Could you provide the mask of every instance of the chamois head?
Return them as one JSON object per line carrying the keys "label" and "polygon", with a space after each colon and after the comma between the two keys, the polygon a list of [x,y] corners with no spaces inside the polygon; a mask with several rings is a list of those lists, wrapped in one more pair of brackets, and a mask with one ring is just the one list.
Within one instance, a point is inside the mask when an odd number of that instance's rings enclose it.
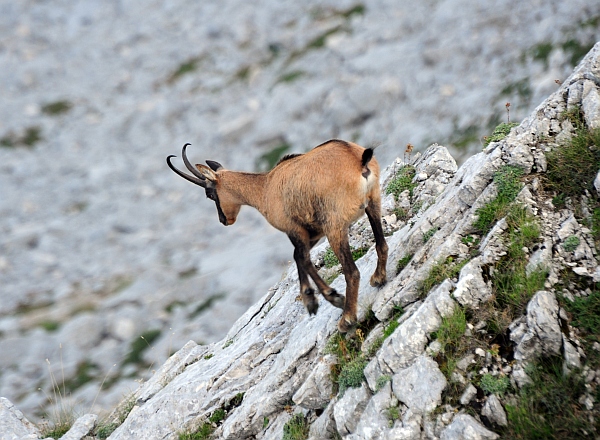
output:
{"label": "chamois head", "polygon": [[195,167],[190,163],[186,155],[186,150],[187,146],[192,144],[186,143],[183,147],[182,152],[182,156],[185,166],[194,175],[191,176],[184,173],[175,167],[171,162],[171,158],[177,156],[171,155],[167,157],[167,164],[178,175],[191,182],[204,188],[207,197],[215,202],[219,217],[220,222],[226,226],[235,223],[238,214],[241,207],[240,203],[220,184],[222,175],[220,176],[223,166],[215,161],[207,160],[208,167],[202,164],[196,164]]}

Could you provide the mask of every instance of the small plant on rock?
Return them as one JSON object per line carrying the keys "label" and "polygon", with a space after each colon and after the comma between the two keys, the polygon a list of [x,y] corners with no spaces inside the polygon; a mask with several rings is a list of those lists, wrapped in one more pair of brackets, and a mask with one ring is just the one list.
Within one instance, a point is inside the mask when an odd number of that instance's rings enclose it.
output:
{"label": "small plant on rock", "polygon": [[413,189],[418,185],[415,183],[413,183],[413,179],[416,173],[414,166],[410,165],[405,165],[398,170],[393,180],[389,182],[389,183],[386,189],[386,194],[393,194],[397,201],[402,192],[409,190],[410,196],[412,198]]}
{"label": "small plant on rock", "polygon": [[486,373],[481,377],[480,382],[480,386],[483,391],[489,394],[503,395],[509,388],[510,386],[510,379],[506,376],[494,376],[490,374]]}
{"label": "small plant on rock", "polygon": [[396,266],[396,274],[399,274],[409,263],[412,259],[414,255],[415,254],[409,254],[399,259]]}
{"label": "small plant on rock", "polygon": [[580,243],[580,239],[577,236],[574,235],[567,237],[563,243],[563,248],[568,252],[572,252],[578,247]]}
{"label": "small plant on rock", "polygon": [[309,426],[304,415],[300,413],[296,413],[285,424],[283,428],[283,435],[282,440],[304,440],[308,438]]}

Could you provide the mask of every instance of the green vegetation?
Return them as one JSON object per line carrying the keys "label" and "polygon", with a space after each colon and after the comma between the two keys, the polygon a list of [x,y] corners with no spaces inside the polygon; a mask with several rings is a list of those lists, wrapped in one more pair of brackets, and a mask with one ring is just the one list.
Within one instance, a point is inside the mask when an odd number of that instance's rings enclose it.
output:
{"label": "green vegetation", "polygon": [[68,112],[72,108],[72,104],[68,101],[64,100],[60,100],[54,102],[45,104],[41,107],[41,111],[46,114],[53,116]]}
{"label": "green vegetation", "polygon": [[300,413],[296,413],[286,422],[283,428],[283,435],[282,440],[304,440],[308,438],[309,426],[307,421],[304,415]]}
{"label": "green vegetation", "polygon": [[9,133],[1,138],[0,139],[0,147],[10,148],[17,147],[24,147],[31,148],[37,143],[42,140],[41,132],[41,128],[37,126],[33,126],[29,127],[26,127],[22,135],[18,135],[12,132]]}
{"label": "green vegetation", "polygon": [[50,320],[45,320],[40,323],[40,326],[46,330],[46,331],[51,332],[58,330],[60,327],[60,323],[56,321]]}
{"label": "green vegetation", "polygon": [[566,310],[572,314],[573,318],[571,322],[571,325],[585,331],[587,334],[594,335],[596,340],[600,334],[600,290],[596,289],[586,297],[576,297],[572,302],[565,299],[563,300]]}
{"label": "green vegetation", "polygon": [[576,236],[573,235],[566,238],[562,245],[566,252],[572,252],[578,247],[580,243],[580,239]]}
{"label": "green vegetation", "polygon": [[502,395],[509,389],[510,385],[510,380],[508,376],[500,375],[496,376],[486,373],[481,378],[479,384],[481,388],[485,393],[490,394]]}
{"label": "green vegetation", "polygon": [[426,243],[430,240],[440,228],[438,227],[432,227],[432,228],[425,232],[423,236],[423,242]]}
{"label": "green vegetation", "polygon": [[[339,260],[331,248],[328,248],[323,256],[324,264],[326,268],[330,268],[340,264]],[[370,247],[363,247],[361,248],[356,248],[351,250],[353,260],[356,261],[367,253]]]}
{"label": "green vegetation", "polygon": [[67,433],[72,426],[75,420],[75,416],[71,414],[56,421],[51,422],[47,425],[42,427],[40,430],[43,438],[52,438],[58,440]]}
{"label": "green vegetation", "polygon": [[369,348],[369,352],[368,354],[371,358],[380,349],[386,339],[394,333],[394,332],[400,325],[398,321],[399,317],[404,313],[404,309],[400,306],[394,306],[394,312],[388,323],[384,327],[383,332],[381,336],[374,340],[373,344]]}
{"label": "green vegetation", "polygon": [[414,188],[418,185],[415,183],[413,183],[413,179],[416,173],[415,167],[411,165],[404,165],[397,171],[395,176],[389,183],[386,189],[386,194],[393,194],[397,201],[401,193],[407,190],[410,192],[410,197],[412,197]]}
{"label": "green vegetation", "polygon": [[459,149],[465,149],[472,144],[479,143],[480,137],[480,130],[479,126],[474,124],[470,125],[465,128],[459,128],[457,123],[455,120],[454,125],[454,129],[450,138],[448,142],[449,143]]}
{"label": "green vegetation", "polygon": [[528,213],[523,206],[513,205],[506,217],[508,241],[507,254],[498,261],[492,280],[496,303],[501,308],[511,311],[509,318],[515,317],[522,313],[527,303],[536,291],[543,289],[545,280],[547,276],[546,268],[539,268],[527,274],[526,267],[528,260],[528,256],[524,249],[532,247],[539,239],[539,227],[534,217]]}
{"label": "green vegetation", "polygon": [[519,123],[500,123],[494,130],[491,135],[484,138],[484,145],[487,146],[493,142],[497,142],[503,139],[510,133],[511,129],[519,125]]}
{"label": "green vegetation", "polygon": [[495,198],[482,207],[476,210],[478,217],[473,226],[483,234],[487,234],[491,229],[495,223],[506,215],[510,206],[517,196],[523,186],[520,179],[523,175],[523,170],[517,167],[509,165],[505,165],[498,171],[494,175],[493,179],[498,189],[496,198]]}
{"label": "green vegetation", "polygon": [[160,336],[161,330],[157,329],[153,329],[145,332],[133,341],[131,345],[130,351],[121,364],[124,365],[131,363],[138,364],[142,363],[143,359],[143,354],[146,349]]}
{"label": "green vegetation", "polygon": [[567,375],[563,375],[561,358],[541,359],[536,365],[531,365],[526,371],[532,382],[517,391],[517,403],[505,405],[509,422],[504,434],[504,438],[519,439],[544,439],[570,439],[595,438],[596,424],[583,410],[583,405],[579,402],[580,398],[585,392],[585,382],[581,374],[572,373]]}
{"label": "green vegetation", "polygon": [[427,277],[421,283],[418,290],[421,297],[426,296],[432,288],[447,279],[455,278],[460,272],[460,271],[468,261],[466,260],[459,262],[455,262],[453,257],[449,257],[444,260],[439,261],[433,265],[429,272]]}
{"label": "green vegetation", "polygon": [[288,143],[283,143],[278,146],[267,152],[258,157],[255,163],[255,166],[258,171],[266,171],[271,170],[291,147]]}
{"label": "green vegetation", "polygon": [[376,382],[376,391],[378,391],[382,389],[386,384],[392,380],[392,377],[389,375],[383,375],[379,377]]}
{"label": "green vegetation", "polygon": [[439,341],[442,347],[438,358],[441,362],[440,369],[449,380],[455,368],[458,356],[462,354],[462,338],[466,330],[466,316],[463,309],[457,305],[451,315],[442,318],[442,322],[438,330],[431,334],[431,339]]}
{"label": "green vegetation", "polygon": [[177,436],[179,440],[205,440],[210,438],[214,430],[211,424],[205,421],[198,429],[198,430],[192,433],[181,433]]}
{"label": "green vegetation", "polygon": [[212,353],[205,355],[203,358],[206,360],[212,359],[211,358],[215,355]]}
{"label": "green vegetation", "polygon": [[193,57],[181,63],[175,71],[171,74],[167,80],[167,84],[173,84],[183,76],[187,74],[191,73],[197,70],[199,62],[203,59],[200,57]]}
{"label": "green vegetation", "polygon": [[131,394],[122,401],[117,408],[114,420],[110,421],[104,421],[98,424],[95,431],[97,438],[101,439],[105,439],[109,437],[125,420],[135,405],[136,404],[136,400],[133,394]]}
{"label": "green vegetation", "polygon": [[532,90],[529,82],[529,78],[524,78],[520,80],[509,84],[502,89],[500,93],[502,95],[511,97],[515,95],[519,96],[524,102],[528,102],[531,98],[532,94]]}
{"label": "green vegetation", "polygon": [[[383,337],[381,337],[381,342],[375,341],[369,351],[368,355],[363,354],[361,349],[364,341],[369,332],[377,325],[378,321],[372,311],[369,311],[363,321],[357,325],[356,337],[350,337],[336,332],[329,340],[325,348],[325,353],[335,355],[337,359],[337,364],[332,366],[331,373],[332,381],[336,386],[338,391],[342,393],[348,388],[353,387],[359,387],[364,379],[364,369],[369,359],[383,343]],[[372,347],[379,343],[378,347]]]}
{"label": "green vegetation", "polygon": [[219,293],[210,296],[204,301],[198,305],[194,311],[190,314],[190,318],[194,318],[210,308],[214,302],[219,300],[225,298],[225,293]]}
{"label": "green vegetation", "polygon": [[306,72],[302,70],[294,70],[280,76],[277,81],[276,83],[280,83],[282,82],[286,83],[290,83],[306,75]]}
{"label": "green vegetation", "polygon": [[400,408],[396,406],[394,407],[390,407],[386,410],[386,414],[390,422],[390,427],[392,427],[393,426],[395,421],[401,419],[401,415]]}
{"label": "green vegetation", "polygon": [[91,362],[86,360],[82,362],[77,365],[77,369],[74,377],[69,380],[63,381],[63,386],[67,393],[71,393],[87,383],[94,379],[98,370],[98,366]]}
{"label": "green vegetation", "polygon": [[575,129],[575,135],[566,143],[554,149],[546,154],[548,164],[545,182],[547,188],[557,193],[557,198],[552,202],[558,202],[556,207],[562,207],[567,197],[578,197],[586,191],[594,192],[593,182],[600,167],[600,129],[588,130],[585,125],[580,109],[576,107],[564,114],[564,118],[571,121]]}
{"label": "green vegetation", "polygon": [[192,432],[181,432],[178,436],[179,440],[203,440],[211,438],[212,435],[217,427],[221,425],[231,410],[240,405],[243,399],[244,393],[238,393],[226,404],[214,411],[205,422],[200,425],[196,431]]}
{"label": "green vegetation", "polygon": [[358,356],[345,364],[341,369],[338,378],[339,391],[342,396],[347,388],[359,388],[365,378],[364,373],[364,369],[368,362],[363,356]]}
{"label": "green vegetation", "polygon": [[412,259],[414,255],[415,254],[409,254],[399,259],[396,266],[396,274],[399,274],[408,264]]}

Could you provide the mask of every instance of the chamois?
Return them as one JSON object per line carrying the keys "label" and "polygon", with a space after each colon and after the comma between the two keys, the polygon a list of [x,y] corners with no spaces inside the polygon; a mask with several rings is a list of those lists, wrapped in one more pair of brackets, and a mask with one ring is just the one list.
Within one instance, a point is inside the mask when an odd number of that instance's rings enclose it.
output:
{"label": "chamois", "polygon": [[[187,180],[204,188],[207,197],[215,202],[220,222],[226,226],[234,224],[242,205],[249,205],[257,209],[271,225],[287,234],[294,247],[294,258],[297,266],[302,300],[309,314],[316,314],[318,303],[308,277],[312,278],[318,289],[331,304],[344,310],[338,325],[339,332],[345,333],[354,330],[357,322],[357,301],[360,275],[352,257],[348,239],[350,225],[366,212],[375,237],[378,264],[370,280],[370,285],[378,287],[386,283],[386,268],[388,247],[384,237],[380,212],[381,197],[379,183],[380,170],[371,148],[366,149],[354,143],[338,140],[330,140],[303,154],[294,154],[283,157],[271,171],[264,173],[251,173],[226,170],[218,162],[207,160],[207,166],[198,163],[193,168],[186,155],[187,144],[183,145],[182,156],[184,163],[193,176],[182,172],[170,162],[174,155],[167,156],[167,164],[176,173]],[[340,294],[325,283],[310,260],[310,250],[323,236],[327,237],[333,251],[341,263],[346,282],[346,296]]]}

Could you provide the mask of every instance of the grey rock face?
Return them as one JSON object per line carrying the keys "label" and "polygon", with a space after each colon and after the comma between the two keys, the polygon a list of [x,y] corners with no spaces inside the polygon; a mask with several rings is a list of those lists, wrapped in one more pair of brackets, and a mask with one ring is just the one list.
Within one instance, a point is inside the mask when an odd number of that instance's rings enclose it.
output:
{"label": "grey rock face", "polygon": [[507,426],[508,423],[506,414],[498,397],[494,393],[488,397],[484,406],[481,413],[484,416],[488,417],[489,420],[501,426]]}
{"label": "grey rock face", "polygon": [[553,293],[544,291],[540,291],[534,295],[527,307],[526,323],[520,324],[521,328],[526,324],[526,331],[521,330],[513,332],[511,327],[511,339],[517,343],[517,347],[515,351],[515,359],[522,361],[529,360],[543,353],[549,355],[554,354],[558,354],[562,345],[562,334],[558,320],[559,306]]}
{"label": "grey rock face", "polygon": [[458,414],[453,420],[449,426],[442,431],[440,438],[440,440],[494,440],[500,437],[487,429],[471,416],[466,414]]}
{"label": "grey rock face", "polygon": [[429,295],[422,305],[405,321],[401,323],[397,330],[385,341],[379,353],[365,368],[365,375],[372,390],[376,388],[376,379],[383,374],[393,374],[411,365],[424,350],[428,339],[428,335],[439,327],[442,316],[448,316],[454,309],[455,303],[450,297],[449,290],[452,284],[448,281],[443,283]]}
{"label": "grey rock face", "polygon": [[20,411],[6,398],[0,397],[0,432],[2,440],[17,440],[38,439],[40,435],[38,428],[26,419],[21,411]]}
{"label": "grey rock face", "polygon": [[481,258],[477,257],[467,263],[461,270],[459,280],[452,294],[457,301],[463,306],[468,306],[477,309],[480,303],[487,301],[491,297],[492,293],[490,286],[482,279]]}
{"label": "grey rock face", "polygon": [[393,378],[393,389],[395,396],[415,413],[425,414],[430,412],[438,406],[441,402],[441,394],[447,383],[446,379],[439,369],[437,363],[427,356],[419,356],[411,366],[395,374]]}
{"label": "grey rock face", "polygon": [[98,419],[98,416],[94,414],[87,414],[83,416],[78,418],[73,425],[66,434],[61,437],[60,440],[81,440],[85,438],[94,428]]}
{"label": "grey rock face", "polygon": [[472,385],[474,384],[469,383],[469,384],[465,389],[463,393],[460,398],[460,402],[462,405],[466,405],[475,397],[477,393],[477,389]]}
{"label": "grey rock face", "polygon": [[369,401],[371,396],[367,387],[363,384],[360,388],[352,388],[346,391],[343,397],[335,405],[333,414],[338,432],[342,435],[347,435],[354,432],[359,420],[360,415],[362,414]]}
{"label": "grey rock face", "polygon": [[[344,396],[329,396],[331,384],[327,379],[328,345],[341,312],[322,300],[318,315],[309,317],[297,296],[298,273],[291,266],[275,286],[245,311],[221,341],[204,344],[189,341],[130,396],[127,418],[111,435],[111,440],[173,439],[183,432],[192,432],[222,408],[226,417],[215,427],[214,437],[228,440],[279,438],[292,412],[306,414],[314,440],[342,435],[353,440],[383,438],[493,439],[498,437],[474,418],[448,402],[433,419],[427,417],[440,402],[446,379],[426,350],[442,352],[441,344],[432,343],[432,335],[463,301],[474,306],[490,296],[476,291],[494,265],[505,254],[507,221],[501,219],[479,245],[480,256],[457,278],[442,280],[426,292],[423,283],[437,265],[459,258],[464,261],[477,249],[464,243],[463,237],[478,234],[472,225],[477,213],[497,192],[493,174],[508,162],[536,172],[544,167],[535,140],[565,131],[557,119],[567,105],[579,105],[584,91],[581,69],[503,141],[495,142],[456,170],[445,149],[437,144],[416,159],[415,190],[401,201],[414,209],[415,200],[423,202],[404,224],[396,224],[392,235],[385,237],[390,248],[389,283],[380,289],[368,285],[377,261],[374,248],[356,262],[361,274],[358,317],[365,318],[373,313],[383,322],[368,342],[371,348],[382,345],[374,354],[365,349],[362,354],[372,358],[363,372],[353,371],[359,379],[366,378],[360,387],[347,389]],[[74,346],[91,347],[128,337],[143,329],[144,309],[136,306],[140,295],[164,314],[174,314],[162,320],[152,318],[149,325],[161,327],[175,316],[183,321],[201,305],[167,304],[173,290],[159,288],[181,283],[188,289],[205,289],[201,276],[185,281],[194,268],[213,270],[219,266],[210,259],[189,262],[185,251],[181,254],[168,254],[173,267],[187,274],[145,273],[115,291],[97,293],[108,298],[95,304],[107,319],[99,322],[84,314],[53,334],[39,328],[31,330],[37,341],[36,349],[43,352],[60,337],[71,335]],[[527,313],[511,324],[511,337],[517,345],[511,376],[519,386],[527,382],[524,364],[542,354],[564,354],[566,369],[583,362],[573,331],[569,336],[561,334],[560,312],[549,277],[547,291],[537,292],[527,307]],[[537,203],[534,181],[518,195],[529,211],[540,210],[545,233],[562,262],[583,272],[598,266],[582,226],[569,219],[569,210],[550,213]],[[497,357],[480,347],[461,359],[454,375],[464,384],[496,366]],[[262,123],[246,109],[217,124],[220,139],[241,141],[245,132]],[[329,97],[341,93],[341,101],[364,100],[362,109],[369,112],[384,94],[377,83],[368,85],[377,98],[365,98],[357,88],[343,93],[325,88]],[[23,369],[37,379],[35,365],[23,348],[29,336],[2,340],[0,347],[24,356]],[[349,107],[332,98],[323,105],[337,122],[351,121]],[[587,242],[568,254],[554,245],[573,233]],[[372,243],[363,218],[351,230],[352,243]],[[278,99],[268,103],[281,112],[288,97],[287,85],[275,86]],[[19,430],[26,425],[13,410],[0,412],[0,425],[15,422]],[[36,262],[52,268],[58,260],[41,249],[34,251]],[[484,412],[502,423],[500,408],[491,396]],[[597,66],[600,50],[597,44],[580,69]],[[399,325],[384,342],[379,339],[393,315]],[[381,176],[388,182],[403,162],[397,159]],[[36,227],[24,229],[18,239],[33,243]],[[397,275],[393,275],[397,260],[410,255],[410,263]],[[67,288],[55,294],[68,299],[64,314],[74,313]],[[135,234],[136,226],[116,225],[117,234]],[[16,332],[15,320],[2,321],[0,328]],[[87,325],[98,325],[89,335],[73,335]],[[76,370],[78,356],[69,354],[68,370]],[[324,254],[327,242],[314,248],[312,258]],[[277,129],[263,127],[262,135],[277,138]],[[366,68],[378,58],[367,53],[361,68]],[[486,329],[483,319],[469,328],[472,332]],[[340,276],[331,285],[342,292],[345,286]],[[485,365],[478,374],[471,368],[474,360]],[[3,370],[14,368],[4,356],[0,360]],[[291,128],[290,139],[302,139],[302,133]],[[581,400],[584,407],[594,406],[588,394]],[[101,179],[108,169],[94,171],[93,179]],[[11,371],[1,377],[3,384],[18,373]],[[220,30],[212,29],[209,36],[216,38]],[[332,47],[345,50],[334,38]],[[551,270],[556,274],[557,266],[553,258]],[[144,360],[156,359],[149,351]],[[104,356],[95,354],[94,359],[100,362]]]}
{"label": "grey rock face", "polygon": [[306,380],[291,399],[298,405],[307,409],[320,409],[326,407],[330,401],[333,393],[333,384],[331,380],[331,369],[336,360],[334,356],[328,355],[322,358],[316,365]]}

